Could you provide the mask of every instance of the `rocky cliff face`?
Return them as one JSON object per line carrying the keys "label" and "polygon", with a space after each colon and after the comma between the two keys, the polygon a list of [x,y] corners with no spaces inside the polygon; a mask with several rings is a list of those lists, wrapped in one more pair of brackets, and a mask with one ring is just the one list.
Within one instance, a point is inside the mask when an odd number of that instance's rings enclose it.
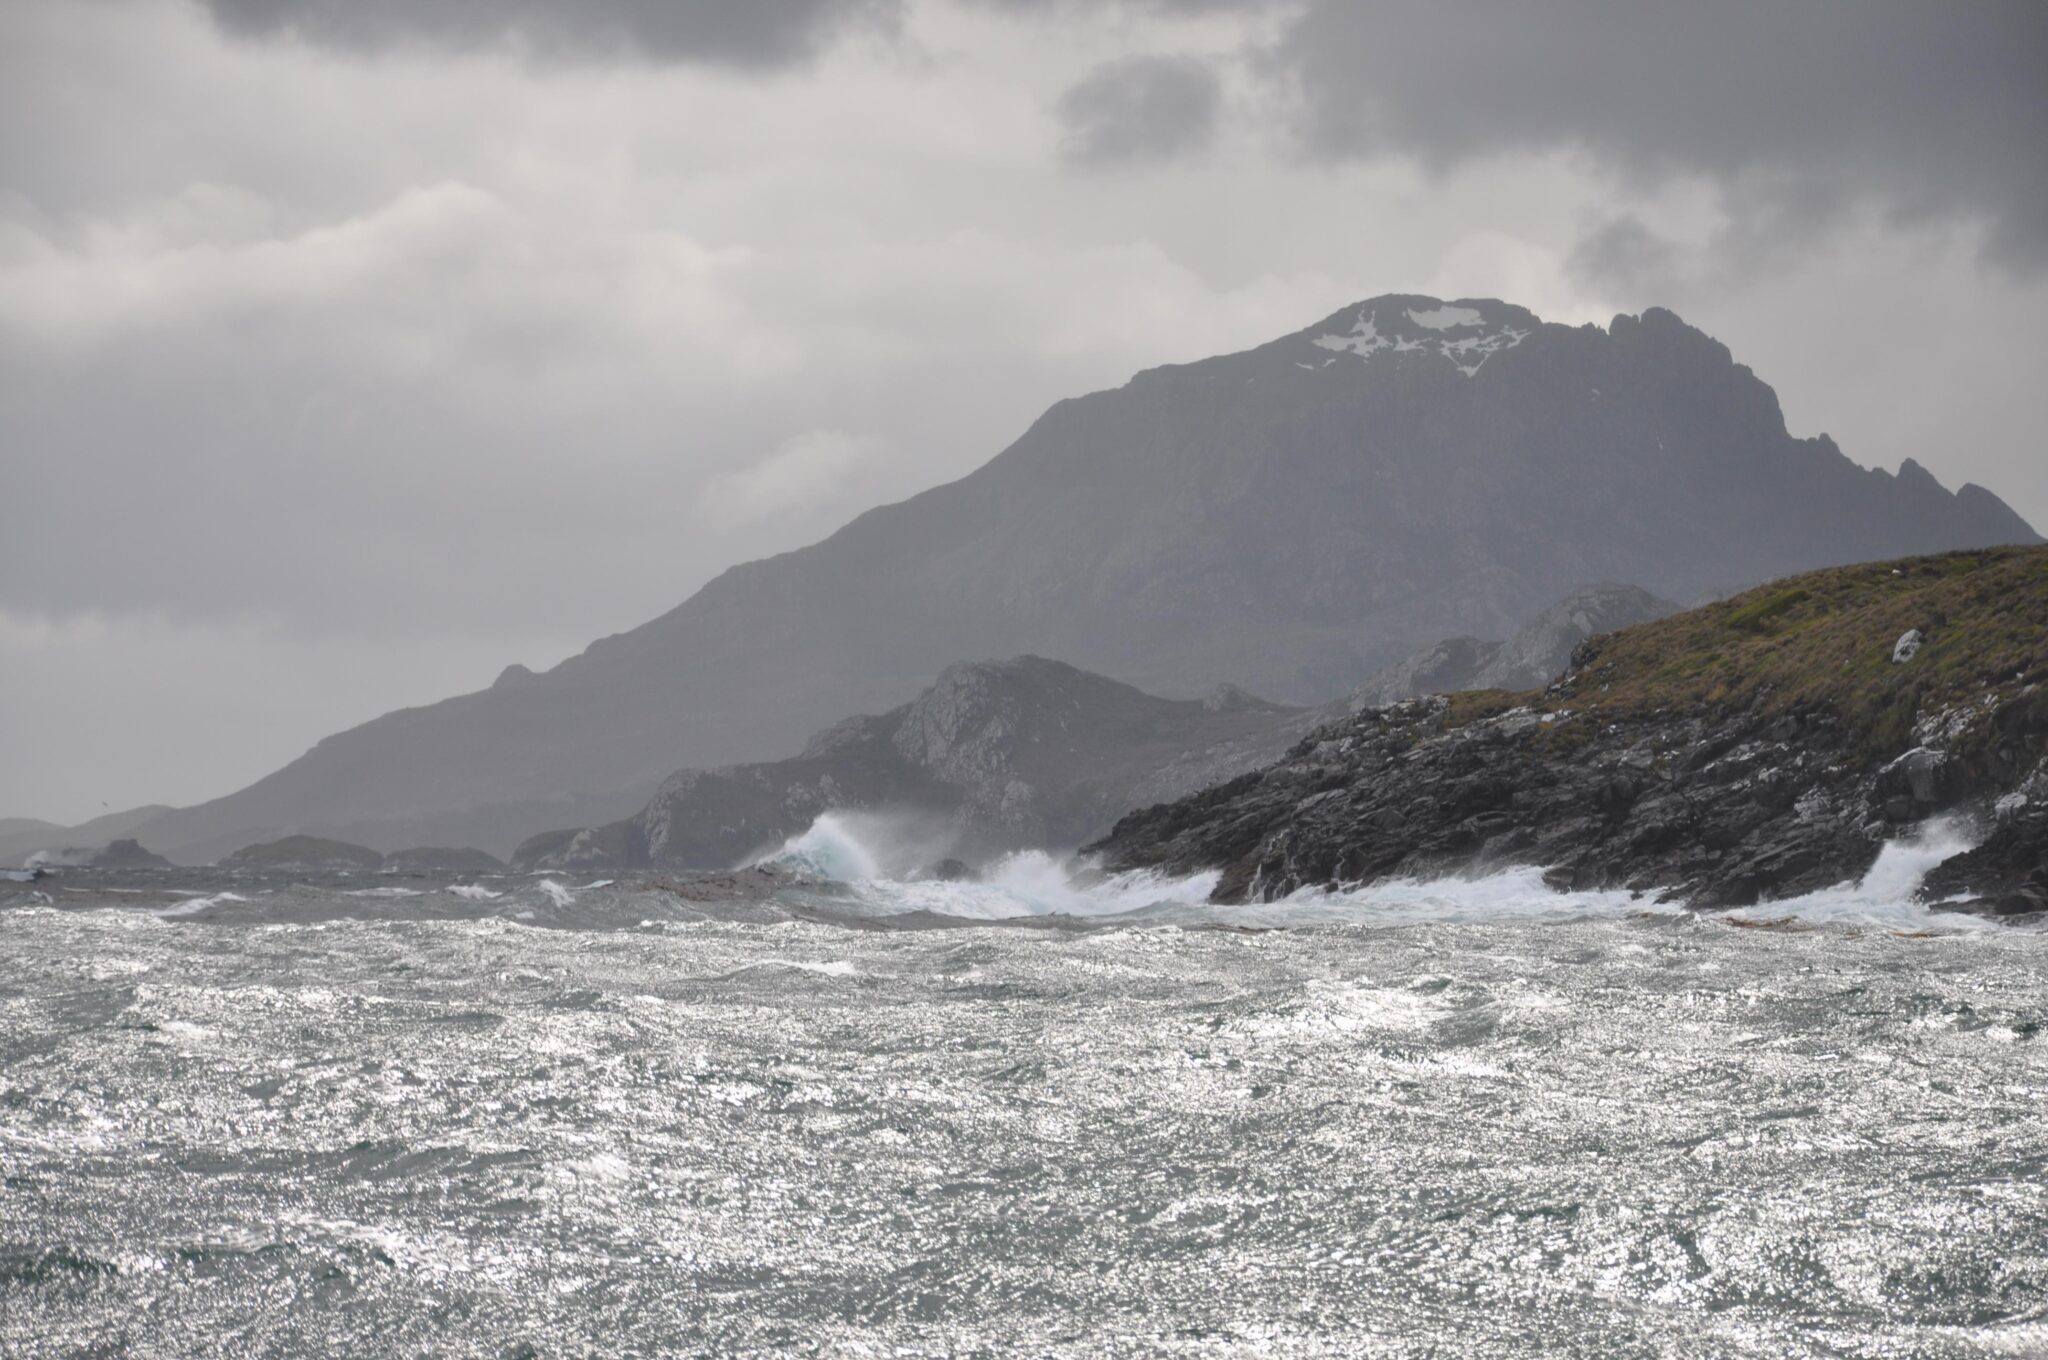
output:
{"label": "rocky cliff face", "polygon": [[[1108,869],[1222,870],[1218,900],[1265,900],[1297,890],[1507,865],[1540,864],[1558,888],[1624,888],[1703,906],[1739,906],[1859,878],[1886,841],[1943,812],[1969,815],[1989,832],[1984,846],[1941,867],[1928,889],[1997,912],[2028,910],[2048,881],[2048,562],[2039,549],[1861,567],[1782,582],[1710,608],[1584,643],[1569,674],[1543,693],[1426,699],[1358,713],[1317,730],[1274,765],[1180,802],[1132,813],[1092,850]],[[1911,631],[1923,635],[1917,650],[1897,645]]]}
{"label": "rocky cliff face", "polygon": [[922,824],[927,859],[947,855],[975,859],[1026,846],[1072,846],[1099,833],[1129,807],[1177,796],[1270,760],[1313,724],[1316,715],[1271,704],[1234,691],[1205,700],[1167,700],[1041,657],[1019,657],[1007,662],[952,665],[916,700],[884,715],[846,719],[819,734],[792,760],[676,773],[637,816],[591,829],[545,833],[518,847],[516,868],[727,868],[802,831],[827,811],[888,810]]}
{"label": "rocky cliff face", "polygon": [[1330,702],[1376,671],[1440,637],[1505,637],[1584,581],[1627,580],[1667,598],[1694,600],[1710,587],[1833,563],[2036,538],[1988,491],[1948,492],[1914,464],[1894,474],[1857,467],[1827,439],[1789,436],[1772,390],[1712,339],[1660,309],[1598,327],[1553,325],[1500,300],[1380,296],[1248,352],[1146,371],[1119,388],[1056,404],[1004,453],[964,479],[863,515],[819,545],[731,569],[671,613],[537,675],[511,671],[491,689],[382,718],[328,739],[293,764],[228,799],[167,815],[136,833],[175,855],[265,828],[347,836],[380,846],[469,842],[497,852],[534,827],[622,815],[673,769],[796,754],[794,737],[850,712],[878,713],[910,700],[956,659],[1032,651],[1171,696],[1191,698],[1227,681],[1290,703]]}

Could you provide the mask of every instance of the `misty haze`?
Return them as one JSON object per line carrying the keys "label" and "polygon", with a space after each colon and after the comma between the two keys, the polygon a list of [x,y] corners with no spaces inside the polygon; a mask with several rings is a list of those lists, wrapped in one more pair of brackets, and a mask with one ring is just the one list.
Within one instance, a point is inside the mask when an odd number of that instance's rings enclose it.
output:
{"label": "misty haze", "polygon": [[2048,11],[2032,2],[1404,7],[1339,0],[844,0],[717,5],[616,0],[16,0],[0,23],[0,1318],[0,1353],[39,1356],[1061,1355],[1978,1357],[2048,1351],[2048,400],[2037,374],[2048,354]]}

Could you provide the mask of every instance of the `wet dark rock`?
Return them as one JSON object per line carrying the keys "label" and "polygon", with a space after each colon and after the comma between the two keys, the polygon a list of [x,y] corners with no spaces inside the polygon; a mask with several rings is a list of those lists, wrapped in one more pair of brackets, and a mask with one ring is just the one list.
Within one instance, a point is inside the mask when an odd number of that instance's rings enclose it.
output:
{"label": "wet dark rock", "polygon": [[[2024,792],[2007,796],[2002,814],[1994,804],[1995,826],[1978,845],[1943,862],[1930,872],[1921,887],[1921,896],[1937,910],[2001,917],[2028,916],[2048,912],[2048,799]],[[2037,775],[2029,787],[2048,793],[2048,775]]]}

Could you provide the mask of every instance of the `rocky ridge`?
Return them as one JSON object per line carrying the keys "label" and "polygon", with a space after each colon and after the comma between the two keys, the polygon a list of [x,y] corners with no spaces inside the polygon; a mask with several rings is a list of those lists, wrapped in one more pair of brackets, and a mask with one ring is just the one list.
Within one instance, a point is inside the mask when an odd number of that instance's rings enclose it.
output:
{"label": "rocky ridge", "polygon": [[514,868],[612,868],[724,869],[803,831],[827,811],[881,811],[921,825],[925,860],[978,859],[1029,846],[1070,847],[1101,833],[1127,808],[1185,794],[1271,759],[1317,721],[1318,714],[1271,704],[1226,686],[1203,700],[1167,700],[1058,662],[1030,656],[951,666],[916,700],[882,715],[849,718],[823,730],[792,760],[677,772],[637,816],[593,828],[544,833],[523,843],[514,854]]}

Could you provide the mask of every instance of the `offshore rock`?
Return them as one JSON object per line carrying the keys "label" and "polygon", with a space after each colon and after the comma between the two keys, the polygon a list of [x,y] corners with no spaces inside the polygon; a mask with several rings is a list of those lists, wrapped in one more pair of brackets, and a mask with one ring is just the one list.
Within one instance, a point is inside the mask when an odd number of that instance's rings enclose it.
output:
{"label": "offshore rock", "polygon": [[248,846],[225,857],[219,863],[222,868],[250,870],[333,871],[375,871],[382,867],[384,858],[379,852],[363,846],[306,835],[296,835],[269,842]]}
{"label": "offshore rock", "polygon": [[406,874],[465,873],[487,874],[502,873],[507,867],[502,861],[484,851],[472,848],[430,847],[416,847],[395,852],[385,857],[382,867],[385,872]]}
{"label": "offshore rock", "polygon": [[97,868],[173,868],[171,861],[146,849],[135,838],[115,839],[91,858],[91,866]]}

